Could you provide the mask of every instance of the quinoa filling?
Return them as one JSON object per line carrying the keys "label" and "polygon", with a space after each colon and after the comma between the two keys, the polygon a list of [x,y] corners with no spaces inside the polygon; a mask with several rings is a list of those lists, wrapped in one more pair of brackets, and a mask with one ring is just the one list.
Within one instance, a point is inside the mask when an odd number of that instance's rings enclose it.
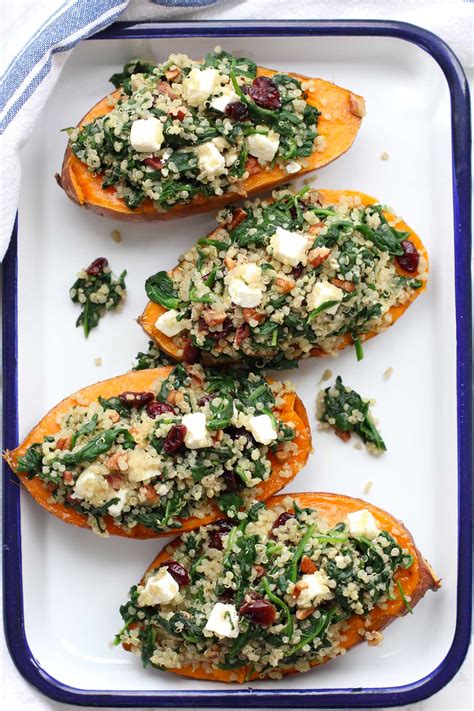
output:
{"label": "quinoa filling", "polygon": [[237,58],[218,47],[201,62],[195,61],[183,54],[172,54],[165,62],[156,64],[135,60],[125,65],[123,71],[111,77],[111,81],[121,92],[119,99],[111,98],[112,111],[81,127],[68,130],[72,152],[94,173],[103,176],[102,188],[113,187],[129,208],[134,209],[147,197],[158,211],[165,211],[179,203],[186,203],[196,196],[210,196],[243,191],[242,182],[258,170],[279,165],[289,173],[296,173],[304,167],[306,159],[316,150],[324,150],[324,138],[317,135],[318,111],[306,101],[309,85],[280,72],[271,78],[258,76],[256,64],[248,58]]}
{"label": "quinoa filling", "polygon": [[[289,667],[304,672],[313,664],[344,653],[344,621],[354,615],[365,617],[376,608],[399,596],[410,610],[409,599],[394,578],[397,570],[410,568],[414,558],[385,530],[381,530],[375,518],[366,509],[351,513],[331,527],[315,508],[301,508],[289,496],[276,509],[267,509],[264,503],[255,504],[236,521],[223,520],[182,535],[177,546],[167,547],[170,558],[148,573],[140,584],[131,587],[130,600],[119,609],[125,624],[115,640],[141,657],[143,663],[164,670],[192,666],[210,672],[214,669],[236,670],[248,666],[248,678],[253,674],[277,677]],[[378,641],[381,634],[366,630],[361,620],[362,633],[369,641]]]}
{"label": "quinoa filling", "polygon": [[390,308],[406,303],[427,279],[427,263],[409,238],[410,233],[397,230],[387,218],[381,205],[362,206],[358,197],[346,197],[337,206],[322,205],[317,191],[307,187],[299,192],[274,191],[274,202],[257,201],[245,203],[244,210],[223,210],[219,214],[220,227],[180,258],[178,266],[171,273],[159,272],[146,281],[146,291],[149,299],[169,310],[156,321],[156,328],[173,339],[178,348],[186,341],[218,361],[247,359],[276,367],[290,367],[298,359],[315,353],[335,355],[349,335],[356,346],[358,358],[363,357],[359,336],[368,331],[385,329],[391,322]]}
{"label": "quinoa filling", "polygon": [[[30,446],[18,463],[18,471],[40,479],[51,492],[51,500],[72,508],[86,516],[91,527],[97,532],[105,532],[104,516],[111,516],[116,525],[129,532],[137,523],[158,532],[181,527],[179,519],[194,516],[202,518],[211,512],[214,501],[227,516],[235,515],[248,496],[255,497],[255,488],[271,474],[273,453],[283,462],[296,450],[294,425],[282,421],[280,410],[285,407],[285,396],[293,391],[289,383],[267,382],[262,376],[244,372],[227,373],[204,371],[200,365],[185,367],[177,365],[166,378],[156,382],[150,392],[124,392],[115,397],[73,407],[60,419],[60,431]],[[283,464],[281,474],[291,474],[290,464]]]}

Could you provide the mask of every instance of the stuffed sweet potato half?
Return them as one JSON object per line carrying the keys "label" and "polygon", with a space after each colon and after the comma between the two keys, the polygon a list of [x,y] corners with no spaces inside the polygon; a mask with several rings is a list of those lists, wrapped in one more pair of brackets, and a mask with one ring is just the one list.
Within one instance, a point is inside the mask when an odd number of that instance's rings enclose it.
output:
{"label": "stuffed sweet potato half", "polygon": [[311,435],[304,406],[287,383],[269,382],[261,376],[246,372],[212,373],[197,365],[185,367],[179,365],[130,373],[90,386],[67,398],[49,412],[18,448],[5,454],[7,462],[38,503],[67,523],[92,529],[97,533],[143,538],[168,535],[177,529],[188,530],[221,518],[223,514],[234,516],[249,498],[266,499],[286,485],[306,462],[311,448]]}
{"label": "stuffed sweet potato half", "polygon": [[300,175],[329,163],[347,150],[355,139],[365,110],[363,98],[330,82],[258,68],[250,59],[235,57],[217,48],[201,62],[193,61],[183,54],[171,55],[164,63],[154,64],[134,61],[125,66],[123,72],[112,77],[116,90],[93,107],[76,128],[69,130],[70,142],[66,152],[59,183],[73,201],[100,214],[121,220],[142,221],[164,220],[213,210],[242,197],[270,189],[286,181],[290,175]]}
{"label": "stuffed sweet potato half", "polygon": [[306,671],[343,653],[362,641],[377,645],[382,639],[381,630],[397,617],[411,611],[427,590],[439,588],[439,582],[421,556],[406,528],[392,516],[370,504],[342,495],[322,493],[308,493],[274,497],[251,507],[239,521],[222,520],[181,536],[165,548],[152,563],[140,583],[130,590],[130,599],[120,610],[125,624],[115,641],[141,657],[144,664],[193,678],[229,682],[240,682]]}
{"label": "stuffed sweet potato half", "polygon": [[208,237],[200,239],[171,272],[158,272],[147,280],[146,289],[150,301],[138,321],[161,350],[178,360],[201,359],[205,362],[248,361],[283,367],[289,366],[299,359],[311,356],[333,355],[348,345],[355,344],[360,359],[362,342],[374,336],[393,324],[425,288],[428,270],[427,253],[419,238],[408,225],[368,195],[351,191],[314,190],[306,188],[299,192],[275,191],[273,201],[246,203],[243,209],[221,211],[218,216],[221,225]]}

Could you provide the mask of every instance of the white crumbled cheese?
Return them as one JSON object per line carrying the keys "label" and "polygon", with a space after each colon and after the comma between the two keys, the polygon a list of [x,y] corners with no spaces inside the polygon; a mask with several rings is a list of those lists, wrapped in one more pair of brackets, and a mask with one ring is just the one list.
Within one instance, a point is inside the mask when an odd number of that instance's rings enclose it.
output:
{"label": "white crumbled cheese", "polygon": [[126,501],[127,497],[127,489],[122,488],[114,492],[110,499],[118,498],[120,500],[108,507],[107,513],[112,516],[115,517],[119,516],[122,511]]}
{"label": "white crumbled cheese", "polygon": [[111,488],[103,475],[98,470],[97,465],[92,464],[88,467],[80,474],[75,483],[72,498],[76,499],[85,500],[90,503],[97,506],[101,505],[111,498]]}
{"label": "white crumbled cheese", "polygon": [[130,135],[130,142],[135,151],[145,153],[151,153],[159,150],[164,140],[163,129],[163,123],[155,117],[151,117],[147,119],[141,119],[135,120],[132,124]]}
{"label": "white crumbled cheese", "polygon": [[309,310],[311,311],[320,307],[325,303],[332,301],[338,302],[329,308],[325,309],[325,313],[331,314],[335,314],[343,298],[344,292],[339,288],[327,281],[316,282],[316,283],[307,298],[307,305]]}
{"label": "white crumbled cheese", "polygon": [[213,98],[210,103],[210,107],[215,110],[220,112],[224,112],[228,104],[238,102],[240,99],[236,92],[230,87],[225,87],[223,90],[222,95]]}
{"label": "white crumbled cheese", "polygon": [[301,591],[296,600],[298,607],[308,607],[317,606],[319,603],[332,597],[332,593],[328,585],[328,578],[323,571],[318,570],[315,573],[303,575],[300,581],[301,585],[297,584]]}
{"label": "white crumbled cheese", "polygon": [[165,605],[172,601],[176,596],[179,591],[179,586],[166,567],[162,567],[153,575],[148,578],[144,588],[139,595],[137,603],[141,606]]}
{"label": "white crumbled cheese", "polygon": [[235,606],[231,604],[225,604],[219,602],[214,605],[204,629],[214,633],[221,637],[233,638],[237,638],[239,634],[239,619],[237,610]]}
{"label": "white crumbled cheese", "polygon": [[291,174],[299,172],[302,168],[301,164],[295,161],[291,161],[287,163],[285,167],[285,171],[287,174]]}
{"label": "white crumbled cheese", "polygon": [[239,278],[245,281],[246,284],[252,287],[256,287],[260,288],[263,286],[262,275],[262,270],[260,266],[254,263],[246,263],[237,265],[232,271],[230,278]]}
{"label": "white crumbled cheese", "polygon": [[277,227],[276,231],[272,236],[269,243],[268,251],[273,254],[273,257],[286,265],[295,266],[300,263],[306,264],[306,256],[310,245],[306,237],[298,233],[289,231],[281,227]]}
{"label": "white crumbled cheese", "polygon": [[233,278],[229,280],[228,289],[229,295],[233,303],[244,308],[253,308],[259,305],[262,299],[262,290],[257,287],[250,287],[242,278]]}
{"label": "white crumbled cheese", "polygon": [[249,154],[259,159],[271,162],[275,156],[279,146],[279,138],[278,134],[269,135],[257,134],[252,134],[247,137],[247,145]]}
{"label": "white crumbled cheese", "polygon": [[172,337],[178,334],[186,328],[187,324],[184,320],[178,321],[177,317],[179,313],[176,309],[172,309],[165,312],[159,316],[155,323],[155,327],[165,335],[169,337]]}
{"label": "white crumbled cheese", "polygon": [[158,476],[161,474],[161,470],[159,466],[159,461],[156,455],[139,448],[135,448],[129,452],[128,459],[128,479],[132,482],[141,482]]}
{"label": "white crumbled cheese", "polygon": [[193,107],[197,107],[205,102],[218,88],[221,82],[219,72],[213,68],[207,68],[203,70],[194,67],[182,81],[182,87],[183,97],[188,104]]}
{"label": "white crumbled cheese", "polygon": [[212,443],[212,438],[206,426],[206,417],[204,413],[200,412],[185,414],[182,419],[182,423],[186,428],[186,432],[184,440],[185,446],[190,449],[197,449],[210,446]]}
{"label": "white crumbled cheese", "polygon": [[254,438],[257,442],[265,445],[269,444],[277,438],[277,432],[272,418],[267,414],[250,417],[249,424],[249,428]]}
{"label": "white crumbled cheese", "polygon": [[198,159],[198,166],[202,176],[209,180],[213,180],[218,176],[225,172],[226,168],[225,159],[216,146],[211,140],[198,146],[195,149]]}
{"label": "white crumbled cheese", "polygon": [[349,523],[349,534],[353,537],[357,538],[362,536],[371,539],[377,536],[379,532],[376,520],[373,516],[367,509],[363,509],[346,515]]}

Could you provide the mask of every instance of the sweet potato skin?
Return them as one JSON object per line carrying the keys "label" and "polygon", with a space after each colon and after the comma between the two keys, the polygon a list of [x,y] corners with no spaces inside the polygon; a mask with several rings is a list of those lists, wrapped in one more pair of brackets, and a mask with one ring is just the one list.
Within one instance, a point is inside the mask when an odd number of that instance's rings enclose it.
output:
{"label": "sweet potato skin", "polygon": [[[148,302],[143,312],[137,320],[145,332],[156,344],[160,349],[174,359],[179,361],[183,361],[183,349],[175,344],[173,340],[162,333],[155,327],[156,319],[167,310],[157,303]],[[317,190],[323,204],[328,205],[338,204],[343,198],[359,198],[363,206],[380,203],[375,197],[357,191],[347,190],[324,190]],[[396,229],[410,233],[409,238],[428,264],[428,256],[427,251],[420,238],[402,219],[385,210],[386,218],[394,221]],[[388,312],[392,318],[390,325],[393,325],[421,293],[426,289],[426,280],[421,287],[413,292],[412,296],[403,304],[394,306]],[[353,343],[350,334],[346,334],[338,347],[340,351]],[[379,331],[371,331],[360,335],[360,341],[366,341],[378,335]],[[327,355],[322,348],[316,348],[311,351],[311,357],[323,357]],[[398,272],[403,276],[415,276],[405,271],[396,265]],[[204,355],[204,362],[212,364],[212,360]]]}
{"label": "sweet potato skin", "polygon": [[[383,529],[388,530],[399,543],[411,553],[415,563],[407,570],[399,569],[395,575],[395,580],[400,582],[406,595],[411,597],[410,606],[414,607],[428,590],[437,590],[442,584],[416,547],[411,534],[400,521],[381,509],[363,500],[339,494],[329,493],[300,493],[274,496],[266,501],[267,508],[277,507],[288,496],[294,498],[300,507],[313,507],[318,509],[331,525],[335,525],[349,513],[364,508],[369,510]],[[343,644],[345,649],[349,650],[364,639],[360,633],[381,631],[398,617],[408,614],[402,599],[398,595],[395,600],[388,600],[386,609],[375,608],[367,618],[355,615],[347,620],[348,628],[344,633],[346,639]],[[180,668],[166,670],[179,675],[202,680],[229,682],[231,675],[238,676],[237,682],[242,683],[259,679],[258,674],[250,674],[249,666],[230,671],[217,669],[209,673],[201,668],[195,669],[189,665]],[[173,549],[179,545],[178,537],[158,554],[145,573],[157,568],[161,563],[170,558]],[[299,673],[296,669],[283,670],[283,676]],[[363,625],[369,618],[371,624],[367,626]],[[330,658],[326,658],[322,663],[326,663]],[[311,666],[319,665],[315,662]]]}
{"label": "sweet potato skin", "polygon": [[[97,214],[121,221],[140,222],[160,221],[189,216],[218,209],[242,198],[242,193],[226,193],[222,196],[207,197],[199,195],[186,204],[177,205],[164,212],[158,212],[149,199],[132,211],[117,195],[113,187],[102,189],[102,178],[89,172],[86,165],[79,160],[68,145],[64,158],[59,183],[71,200]],[[363,97],[321,79],[311,79],[302,75],[290,74],[301,81],[312,81],[313,89],[307,92],[308,103],[322,110],[318,123],[318,133],[326,138],[326,145],[323,151],[314,152],[308,159],[308,165],[292,177],[297,177],[330,163],[349,149],[356,137],[365,110]],[[278,166],[269,170],[260,170],[242,183],[242,192],[248,196],[272,189],[288,181],[291,177]],[[82,126],[111,111],[109,97],[104,97],[83,118],[78,125]],[[273,76],[277,71],[258,67],[257,76]],[[117,99],[121,93],[118,89],[110,95]]]}
{"label": "sweet potato skin", "polygon": [[[162,368],[130,372],[85,388],[64,399],[49,411],[46,415],[15,450],[5,452],[4,457],[12,470],[37,502],[48,511],[65,522],[83,528],[89,528],[87,517],[78,512],[59,503],[50,501],[50,493],[39,478],[28,479],[27,475],[17,470],[19,457],[23,456],[30,445],[43,439],[43,436],[55,434],[59,429],[57,419],[76,404],[84,405],[97,399],[99,395],[109,398],[125,391],[147,391],[157,379],[164,379],[172,369],[171,365]],[[295,424],[297,434],[294,440],[298,448],[298,452],[291,460],[291,477],[284,477],[281,472],[285,463],[279,462],[272,454],[272,475],[255,490],[256,498],[263,500],[273,495],[291,481],[305,464],[311,450],[311,433],[307,413],[300,399],[293,393],[287,393],[285,400],[285,405],[279,412],[281,420]],[[128,533],[114,523],[113,517],[107,515],[104,519],[108,534],[137,539],[157,538],[175,535],[176,531],[158,532],[138,524]],[[192,517],[180,520],[182,525],[179,531],[184,532],[209,523],[223,516],[216,505],[214,511],[204,518]]]}

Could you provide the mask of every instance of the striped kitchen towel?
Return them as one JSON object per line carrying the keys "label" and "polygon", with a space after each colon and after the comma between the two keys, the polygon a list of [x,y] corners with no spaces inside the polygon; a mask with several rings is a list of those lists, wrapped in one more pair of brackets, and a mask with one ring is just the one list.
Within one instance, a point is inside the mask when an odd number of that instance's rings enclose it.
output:
{"label": "striped kitchen towel", "polygon": [[2,51],[0,65],[0,261],[3,257],[9,242],[18,202],[21,173],[19,151],[28,138],[37,117],[51,91],[72,48],[79,42],[113,23],[128,9],[127,20],[137,14],[148,19],[165,20],[180,17],[186,18],[186,12],[214,5],[218,0],[127,0],[43,0],[17,0],[4,6],[2,22]]}

